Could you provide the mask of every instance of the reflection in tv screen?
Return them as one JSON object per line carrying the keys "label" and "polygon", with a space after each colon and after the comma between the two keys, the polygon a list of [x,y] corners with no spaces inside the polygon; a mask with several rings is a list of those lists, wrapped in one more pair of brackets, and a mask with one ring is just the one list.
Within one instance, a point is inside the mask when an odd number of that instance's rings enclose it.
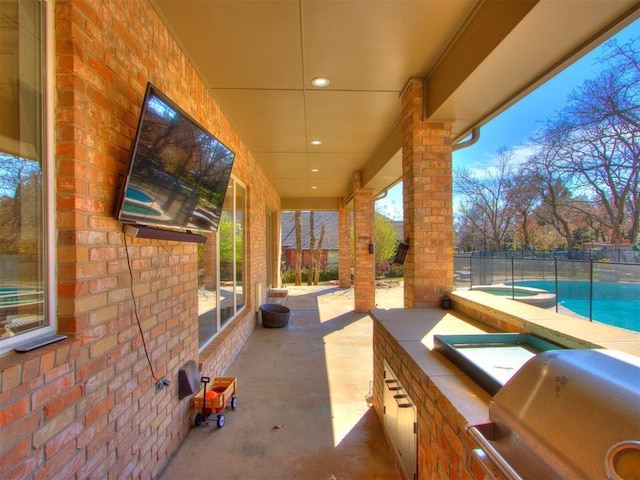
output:
{"label": "reflection in tv screen", "polygon": [[210,232],[217,230],[235,155],[225,146],[149,83],[147,89],[132,152],[130,168],[122,198],[118,219],[124,223]]}

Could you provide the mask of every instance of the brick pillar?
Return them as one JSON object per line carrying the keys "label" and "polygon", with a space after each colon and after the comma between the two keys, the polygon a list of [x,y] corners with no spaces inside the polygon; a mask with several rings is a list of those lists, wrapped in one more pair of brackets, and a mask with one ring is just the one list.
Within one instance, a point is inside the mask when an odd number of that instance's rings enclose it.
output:
{"label": "brick pillar", "polygon": [[441,294],[453,288],[453,242],[451,121],[423,121],[423,105],[424,97],[423,80],[411,79],[401,95],[402,113],[404,237],[410,239],[410,246],[404,266],[404,304],[407,309],[438,305]]}
{"label": "brick pillar", "polygon": [[350,210],[344,204],[343,200],[340,198],[338,213],[338,263],[339,284],[340,288],[351,288],[351,253],[350,216]]}
{"label": "brick pillar", "polygon": [[369,252],[369,245],[374,243],[374,203],[372,190],[361,189],[361,172],[355,172],[353,179],[354,219],[354,306],[355,312],[366,312],[375,307],[375,255]]}
{"label": "brick pillar", "polygon": [[[206,234],[207,240],[203,247],[204,251],[203,256],[204,261],[202,263],[202,272],[198,272],[199,280],[202,280],[204,288],[212,291],[217,288],[217,269],[216,246],[216,236],[213,234]],[[200,278],[200,273],[204,274],[202,278]]]}

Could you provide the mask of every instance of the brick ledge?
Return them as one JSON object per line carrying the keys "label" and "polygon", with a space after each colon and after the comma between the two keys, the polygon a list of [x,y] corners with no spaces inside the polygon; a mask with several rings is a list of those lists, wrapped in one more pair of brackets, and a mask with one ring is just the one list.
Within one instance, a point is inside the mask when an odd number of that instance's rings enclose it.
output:
{"label": "brick ledge", "polygon": [[67,363],[74,361],[79,356],[81,341],[70,335],[67,339],[35,349],[27,353],[8,352],[0,357],[0,390],[3,394],[48,372]]}

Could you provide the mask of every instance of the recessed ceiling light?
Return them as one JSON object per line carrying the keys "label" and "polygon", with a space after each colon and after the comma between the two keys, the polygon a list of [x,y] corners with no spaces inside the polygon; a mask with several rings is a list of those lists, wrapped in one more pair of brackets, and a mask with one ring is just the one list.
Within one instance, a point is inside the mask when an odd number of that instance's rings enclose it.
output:
{"label": "recessed ceiling light", "polygon": [[315,168],[311,169],[312,174],[313,173],[316,173],[320,171],[318,170],[320,169]]}
{"label": "recessed ceiling light", "polygon": [[312,140],[310,143],[315,146],[323,144],[322,143],[322,141],[318,140]]}
{"label": "recessed ceiling light", "polygon": [[317,189],[317,186],[313,186],[310,188],[314,189]]}
{"label": "recessed ceiling light", "polygon": [[311,80],[311,84],[316,87],[324,87],[328,86],[330,82],[328,78],[322,77],[316,77]]}

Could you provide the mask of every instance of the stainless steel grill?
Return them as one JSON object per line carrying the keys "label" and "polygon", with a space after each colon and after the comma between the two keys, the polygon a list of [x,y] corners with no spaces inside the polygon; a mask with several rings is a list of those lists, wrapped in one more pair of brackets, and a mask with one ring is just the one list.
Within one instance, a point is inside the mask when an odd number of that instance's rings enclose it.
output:
{"label": "stainless steel grill", "polygon": [[490,424],[470,426],[466,430],[480,447],[473,452],[485,470],[488,478],[565,480],[578,479],[640,480],[640,358],[610,350],[556,350],[541,353],[527,362],[492,399],[489,408]]}

